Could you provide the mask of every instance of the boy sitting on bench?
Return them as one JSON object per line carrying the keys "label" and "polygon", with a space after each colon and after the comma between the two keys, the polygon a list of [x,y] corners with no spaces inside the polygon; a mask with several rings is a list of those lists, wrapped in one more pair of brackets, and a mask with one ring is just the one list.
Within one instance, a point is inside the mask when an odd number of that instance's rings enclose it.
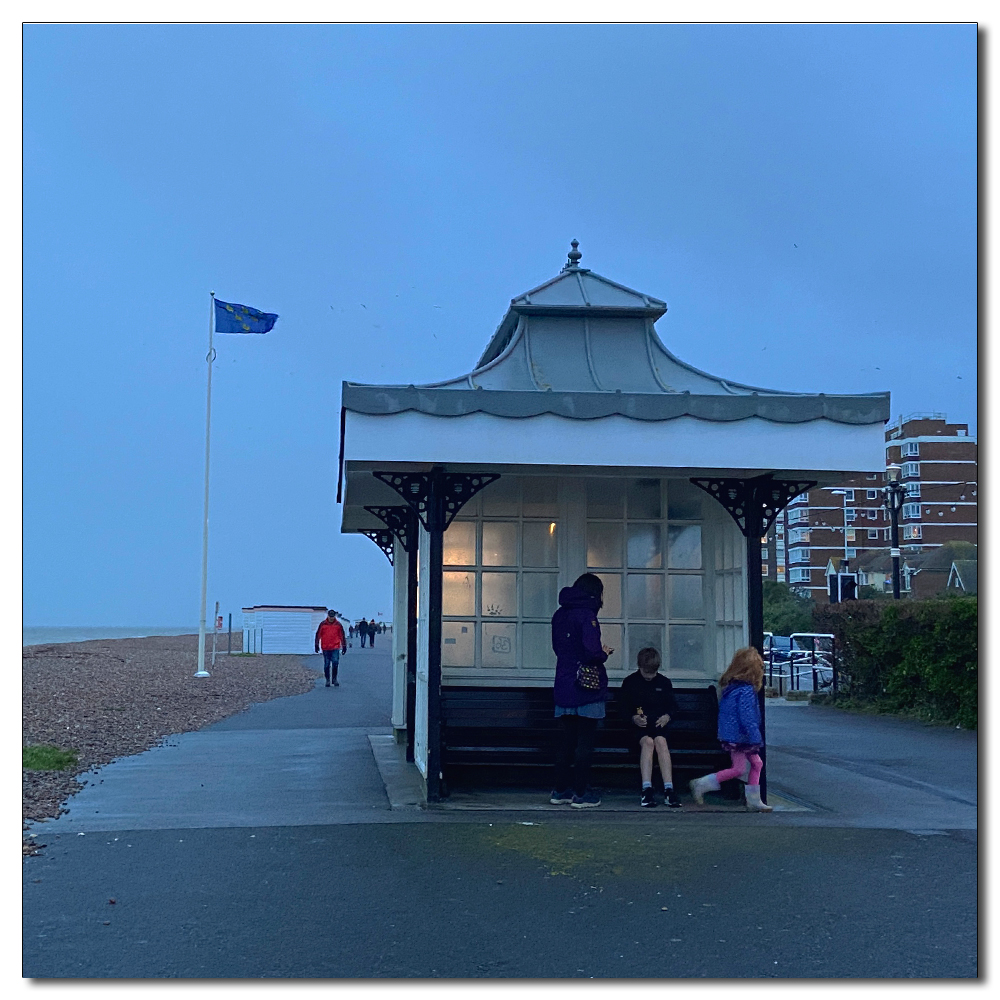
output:
{"label": "boy sitting on bench", "polygon": [[640,804],[644,807],[655,807],[657,803],[652,784],[652,771],[654,752],[657,757],[664,788],[665,804],[676,809],[681,803],[672,783],[672,765],[665,733],[666,727],[677,710],[671,682],[668,678],[658,673],[661,662],[660,654],[654,647],[640,649],[637,655],[637,671],[625,678],[619,691],[618,704],[622,717],[631,723],[631,736],[639,746],[642,789]]}

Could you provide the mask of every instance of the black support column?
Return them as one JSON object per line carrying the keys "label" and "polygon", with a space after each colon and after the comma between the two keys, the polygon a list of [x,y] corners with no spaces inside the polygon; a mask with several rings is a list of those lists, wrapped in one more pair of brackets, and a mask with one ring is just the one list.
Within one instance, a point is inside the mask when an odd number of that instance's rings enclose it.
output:
{"label": "black support column", "polygon": [[443,570],[443,534],[455,516],[473,496],[500,477],[494,473],[448,473],[436,467],[427,473],[403,473],[374,471],[373,475],[394,489],[413,510],[429,535],[428,563],[429,569],[425,590],[428,612],[428,755],[426,780],[428,802],[440,801],[445,791],[441,749],[441,665]]}
{"label": "black support column", "polygon": [[407,505],[386,507],[366,506],[367,510],[386,524],[389,532],[397,538],[407,555],[407,617],[406,621],[407,637],[405,709],[406,740],[406,760],[412,763],[414,759],[414,722],[416,690],[417,638],[417,581],[418,533],[417,518],[413,509]]}
{"label": "black support column", "polygon": [[[691,482],[704,490],[721,503],[737,524],[746,541],[747,591],[747,608],[749,643],[763,655],[764,635],[763,620],[761,539],[770,528],[779,513],[792,499],[816,485],[816,481],[776,481],[771,473],[748,479],[712,478],[692,478]],[[766,730],[764,689],[762,684],[758,697],[761,720],[762,749],[761,798],[766,804]]]}

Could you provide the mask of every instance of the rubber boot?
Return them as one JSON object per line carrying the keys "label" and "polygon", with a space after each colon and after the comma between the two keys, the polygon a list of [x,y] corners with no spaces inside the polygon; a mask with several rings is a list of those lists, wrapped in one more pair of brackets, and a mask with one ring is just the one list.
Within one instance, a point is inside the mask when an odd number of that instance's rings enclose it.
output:
{"label": "rubber boot", "polygon": [[689,781],[689,787],[695,802],[700,805],[704,803],[704,794],[709,791],[718,791],[721,787],[716,775],[714,773]]}
{"label": "rubber boot", "polygon": [[746,810],[753,812],[768,812],[773,811],[771,806],[761,801],[760,785],[748,785],[745,787],[746,799]]}

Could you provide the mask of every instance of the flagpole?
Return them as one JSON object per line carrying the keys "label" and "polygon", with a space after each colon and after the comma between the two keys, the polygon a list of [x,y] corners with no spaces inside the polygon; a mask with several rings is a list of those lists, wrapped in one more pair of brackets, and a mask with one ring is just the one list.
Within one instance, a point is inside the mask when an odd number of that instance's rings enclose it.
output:
{"label": "flagpole", "polygon": [[209,334],[209,350],[206,356],[207,366],[207,392],[204,487],[203,533],[202,548],[201,589],[198,654],[198,668],[193,677],[209,677],[209,673],[205,668],[205,649],[207,586],[209,499],[210,438],[211,410],[212,366],[214,359],[214,344],[215,292],[211,291]]}

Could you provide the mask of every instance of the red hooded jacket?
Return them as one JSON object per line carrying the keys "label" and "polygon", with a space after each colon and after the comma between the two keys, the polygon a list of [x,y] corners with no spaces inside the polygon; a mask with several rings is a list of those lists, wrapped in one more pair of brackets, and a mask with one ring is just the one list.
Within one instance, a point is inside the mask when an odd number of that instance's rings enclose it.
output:
{"label": "red hooded jacket", "polygon": [[316,645],[323,650],[342,649],[346,648],[344,631],[339,621],[326,619],[319,625],[315,638]]}

